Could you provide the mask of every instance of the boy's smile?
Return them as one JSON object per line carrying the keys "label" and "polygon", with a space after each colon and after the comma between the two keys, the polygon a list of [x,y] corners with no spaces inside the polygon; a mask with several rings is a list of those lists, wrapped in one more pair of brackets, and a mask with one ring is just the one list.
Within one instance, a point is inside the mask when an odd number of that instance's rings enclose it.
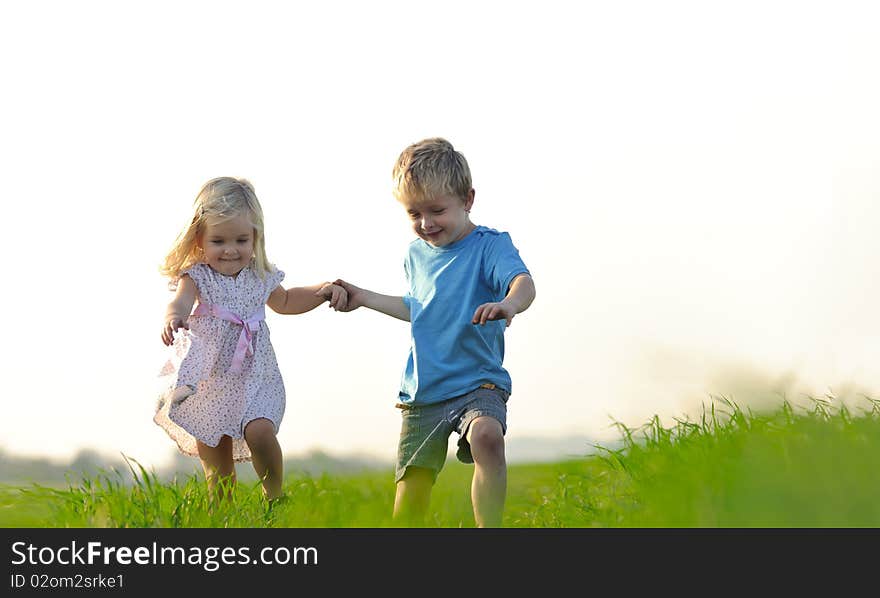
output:
{"label": "boy's smile", "polygon": [[438,195],[426,199],[414,200],[407,198],[400,199],[409,216],[414,230],[418,237],[435,247],[442,247],[457,242],[469,234],[475,227],[469,218],[469,212],[473,204],[475,190],[471,189],[465,198],[449,195]]}
{"label": "boy's smile", "polygon": [[205,262],[215,271],[228,276],[235,276],[251,262],[254,250],[254,232],[253,225],[247,215],[241,214],[236,217],[218,222],[208,221],[200,243],[204,253]]}

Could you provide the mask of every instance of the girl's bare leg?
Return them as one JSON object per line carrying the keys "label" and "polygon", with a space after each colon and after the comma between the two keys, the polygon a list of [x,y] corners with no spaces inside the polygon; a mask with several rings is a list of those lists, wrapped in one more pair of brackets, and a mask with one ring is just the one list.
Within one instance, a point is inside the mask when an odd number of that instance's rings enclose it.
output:
{"label": "girl's bare leg", "polygon": [[236,479],[235,467],[232,455],[232,439],[228,436],[224,435],[216,447],[211,447],[197,440],[198,451],[206,478],[209,495],[212,499],[215,495],[220,499],[226,498],[231,499]]}
{"label": "girl's bare leg", "polygon": [[281,449],[276,437],[274,426],[270,420],[263,418],[259,418],[248,423],[245,428],[245,438],[252,455],[253,466],[262,483],[264,494],[269,500],[279,498],[282,494],[283,468],[283,457]]}

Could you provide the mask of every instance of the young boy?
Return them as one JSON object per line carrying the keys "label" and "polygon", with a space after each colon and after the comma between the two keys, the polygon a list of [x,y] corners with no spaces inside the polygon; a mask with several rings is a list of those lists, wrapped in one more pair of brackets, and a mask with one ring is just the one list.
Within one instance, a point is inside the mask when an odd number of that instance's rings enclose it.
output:
{"label": "young boy", "polygon": [[337,280],[348,292],[347,312],[363,306],[411,323],[411,351],[402,379],[398,405],[403,416],[396,473],[395,521],[419,526],[427,510],[432,487],[445,462],[451,432],[459,433],[457,457],[463,462],[475,464],[471,497],[477,527],[500,527],[507,487],[504,436],[506,429],[506,402],[511,391],[511,378],[502,365],[504,353],[504,331],[515,315],[527,309],[536,295],[532,279],[508,234],[471,223],[470,216],[475,194],[467,161],[447,140],[433,137],[408,146],[400,155],[393,170],[394,196],[408,213],[418,239],[412,241],[404,264],[410,290],[404,297],[383,295]]}

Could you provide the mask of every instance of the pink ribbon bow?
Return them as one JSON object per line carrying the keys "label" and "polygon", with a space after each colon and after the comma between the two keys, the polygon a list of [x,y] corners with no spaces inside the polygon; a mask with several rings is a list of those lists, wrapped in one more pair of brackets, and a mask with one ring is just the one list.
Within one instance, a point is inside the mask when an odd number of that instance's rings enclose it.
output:
{"label": "pink ribbon bow", "polygon": [[245,355],[254,355],[253,342],[253,327],[257,327],[265,318],[265,307],[261,306],[256,312],[245,320],[223,307],[215,304],[199,303],[192,315],[210,315],[242,326],[242,330],[235,350],[229,372],[236,373],[241,371]]}

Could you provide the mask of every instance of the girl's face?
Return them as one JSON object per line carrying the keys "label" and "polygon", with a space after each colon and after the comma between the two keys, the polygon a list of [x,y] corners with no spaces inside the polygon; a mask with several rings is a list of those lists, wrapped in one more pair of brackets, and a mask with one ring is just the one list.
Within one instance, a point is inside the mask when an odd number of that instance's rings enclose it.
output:
{"label": "girl's face", "polygon": [[218,221],[209,218],[199,244],[204,253],[204,260],[212,269],[224,275],[235,276],[245,267],[249,265],[254,253],[254,231],[252,223],[246,214],[241,214],[230,219]]}

